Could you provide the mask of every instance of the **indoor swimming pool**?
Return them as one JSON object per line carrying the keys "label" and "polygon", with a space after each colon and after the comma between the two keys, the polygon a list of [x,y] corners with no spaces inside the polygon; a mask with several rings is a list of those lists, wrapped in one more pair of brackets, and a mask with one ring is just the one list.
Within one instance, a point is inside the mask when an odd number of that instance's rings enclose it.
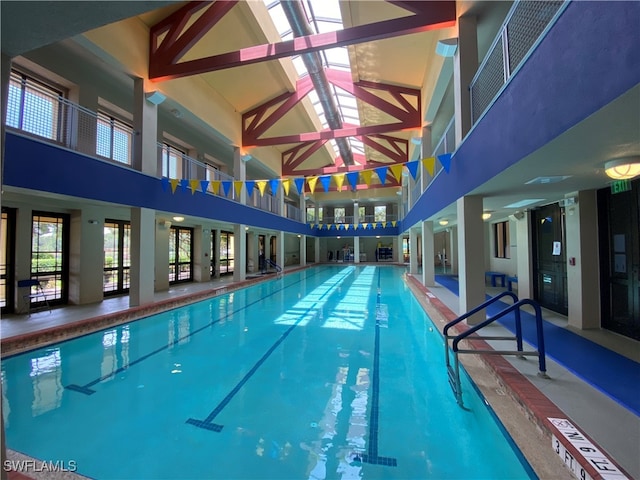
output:
{"label": "indoor swimming pool", "polygon": [[388,265],[330,265],[306,269],[144,319],[4,359],[2,363],[4,421],[8,448],[45,461],[71,465],[80,474],[97,479],[421,479],[425,478],[496,479],[536,478],[532,470],[468,379],[464,377],[465,409],[459,408],[448,383],[443,354],[443,339],[401,278],[405,268]]}

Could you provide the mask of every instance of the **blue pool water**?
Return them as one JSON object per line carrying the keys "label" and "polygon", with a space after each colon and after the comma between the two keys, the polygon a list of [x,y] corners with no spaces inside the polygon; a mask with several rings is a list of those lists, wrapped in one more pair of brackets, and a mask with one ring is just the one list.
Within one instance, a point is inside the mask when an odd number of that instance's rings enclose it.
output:
{"label": "blue pool water", "polygon": [[45,461],[73,463],[82,475],[103,479],[312,479],[533,478],[533,472],[464,377],[465,411],[458,406],[447,382],[442,338],[402,280],[403,268],[391,266],[333,266],[317,267],[114,328],[5,359],[2,363],[4,420],[8,447]]}

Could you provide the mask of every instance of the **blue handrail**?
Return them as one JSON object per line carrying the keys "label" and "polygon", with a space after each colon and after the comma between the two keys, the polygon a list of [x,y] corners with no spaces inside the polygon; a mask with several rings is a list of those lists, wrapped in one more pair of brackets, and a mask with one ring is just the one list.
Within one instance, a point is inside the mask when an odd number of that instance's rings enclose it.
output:
{"label": "blue handrail", "polygon": [[539,370],[543,375],[546,371],[545,350],[541,309],[537,303],[529,299],[523,299],[501,311],[499,313],[472,327],[455,337],[452,344],[452,351],[458,352],[458,345],[460,341],[484,327],[511,312],[515,310],[516,328],[516,335],[518,351],[522,352],[522,334],[520,308],[524,305],[530,305],[534,308],[536,315],[537,346],[539,362]]}
{"label": "blue handrail", "polygon": [[505,291],[493,297],[464,314],[460,316],[456,319],[446,324],[443,329],[443,333],[446,338],[449,329],[453,326],[459,323],[463,320],[471,316],[487,307],[501,298],[505,296],[510,296],[514,301],[514,303],[518,301],[518,297],[514,293],[509,291]]}
{"label": "blue handrail", "polygon": [[275,262],[270,259],[266,258],[268,259],[265,259],[265,265],[267,265],[275,269],[277,273],[279,273],[283,271],[282,267]]}
{"label": "blue handrail", "polygon": [[[466,353],[512,355],[524,356],[529,355],[538,355],[540,375],[546,378],[546,369],[545,350],[541,309],[537,303],[529,299],[518,300],[517,296],[512,292],[506,291],[490,299],[445,325],[443,331],[445,342],[445,361],[450,383],[459,405],[463,406],[459,368],[458,353]],[[506,315],[515,310],[517,351],[479,350],[461,350],[457,347],[461,341],[481,329]],[[453,326],[490,305],[505,296],[511,297],[515,302],[495,315],[471,327],[464,332],[454,336],[448,335],[448,330]],[[536,352],[523,352],[521,317],[520,310],[523,305],[532,305],[536,315],[536,327],[538,343]],[[454,364],[452,368],[450,361],[449,346],[449,339],[453,339],[451,349],[453,353]],[[514,337],[484,337],[485,339],[504,340],[513,340]]]}

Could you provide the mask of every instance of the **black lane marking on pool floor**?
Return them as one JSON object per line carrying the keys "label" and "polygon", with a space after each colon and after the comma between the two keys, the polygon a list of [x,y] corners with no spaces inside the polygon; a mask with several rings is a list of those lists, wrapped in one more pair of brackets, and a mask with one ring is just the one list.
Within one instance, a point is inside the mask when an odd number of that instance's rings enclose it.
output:
{"label": "black lane marking on pool floor", "polygon": [[393,466],[397,466],[397,458],[378,456],[378,429],[379,407],[379,387],[380,383],[379,372],[380,342],[380,320],[378,317],[378,312],[380,308],[381,295],[380,280],[380,268],[378,268],[378,287],[376,311],[374,355],[372,378],[371,405],[369,423],[369,440],[367,453],[362,454],[362,462],[371,464]]}
{"label": "black lane marking on pool floor", "polygon": [[216,416],[220,413],[267,359],[273,352],[299,324],[302,319],[316,306],[319,301],[329,294],[334,291],[335,287],[340,284],[354,271],[350,270],[332,285],[326,292],[322,294],[314,304],[309,307],[299,316],[298,320],[285,331],[237,384],[214,409],[204,420],[200,420],[192,418],[187,419],[185,423],[216,432],[222,431],[223,425],[212,423]]}
{"label": "black lane marking on pool floor", "polygon": [[82,393],[87,395],[91,395],[97,392],[90,388],[99,383],[114,376],[131,367],[147,359],[152,356],[180,343],[185,339],[194,335],[229,317],[278,293],[308,278],[317,274],[320,270],[312,273],[308,276],[295,281],[288,285],[272,292],[255,301],[250,303],[207,324],[179,338],[174,340],[171,344],[167,344],[131,362],[126,366],[121,367],[108,374],[102,376],[84,385],[70,384],[63,388]]}

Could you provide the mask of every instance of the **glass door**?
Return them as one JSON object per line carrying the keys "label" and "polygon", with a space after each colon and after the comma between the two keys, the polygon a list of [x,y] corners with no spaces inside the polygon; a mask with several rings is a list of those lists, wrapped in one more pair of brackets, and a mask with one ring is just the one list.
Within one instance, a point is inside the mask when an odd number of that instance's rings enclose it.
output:
{"label": "glass door", "polygon": [[2,313],[7,313],[13,311],[14,301],[14,287],[13,289],[14,277],[13,265],[14,251],[15,219],[15,210],[3,207],[0,228],[0,305]]}
{"label": "glass door", "polygon": [[131,229],[129,221],[110,220],[106,220],[104,226],[104,261],[103,284],[103,291],[105,295],[112,295],[125,293],[129,291],[130,281],[130,237]]}
{"label": "glass door", "polygon": [[564,212],[556,203],[532,211],[534,239],[534,296],[540,305],[564,315],[568,315],[568,294],[567,287],[566,254]]}
{"label": "glass door", "polygon": [[219,256],[220,260],[220,275],[229,274],[233,273],[234,267],[234,234],[230,232],[221,231]]}
{"label": "glass door", "polygon": [[640,179],[628,184],[628,190],[613,194],[609,188],[598,192],[600,261],[602,301],[602,327],[640,341]]}

